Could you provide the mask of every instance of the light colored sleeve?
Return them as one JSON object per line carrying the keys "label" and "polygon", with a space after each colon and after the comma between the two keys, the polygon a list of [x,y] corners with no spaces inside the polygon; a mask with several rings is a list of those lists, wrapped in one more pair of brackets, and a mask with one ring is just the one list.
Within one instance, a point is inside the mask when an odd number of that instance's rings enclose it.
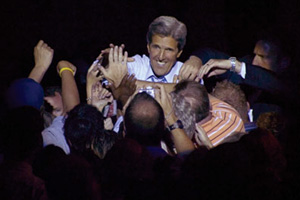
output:
{"label": "light colored sleeve", "polygon": [[70,149],[65,138],[63,129],[64,123],[65,118],[62,116],[58,116],[60,117],[56,117],[50,126],[42,131],[43,145],[44,147],[48,145],[53,145],[59,147],[64,150],[64,151],[66,154],[70,154]]}

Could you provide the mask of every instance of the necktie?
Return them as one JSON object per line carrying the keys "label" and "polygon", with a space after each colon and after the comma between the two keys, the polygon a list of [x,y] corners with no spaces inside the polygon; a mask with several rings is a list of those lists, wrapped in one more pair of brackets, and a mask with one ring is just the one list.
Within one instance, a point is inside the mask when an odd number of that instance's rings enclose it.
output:
{"label": "necktie", "polygon": [[167,83],[167,81],[165,77],[164,76],[159,78],[154,75],[152,75],[146,80],[151,80],[153,82],[160,82]]}

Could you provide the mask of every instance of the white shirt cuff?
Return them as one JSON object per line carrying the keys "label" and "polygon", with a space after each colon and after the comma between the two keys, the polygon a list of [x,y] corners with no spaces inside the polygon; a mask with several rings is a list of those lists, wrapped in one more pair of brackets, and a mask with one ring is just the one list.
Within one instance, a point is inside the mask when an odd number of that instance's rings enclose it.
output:
{"label": "white shirt cuff", "polygon": [[246,73],[246,64],[243,62],[242,61],[241,72],[238,74],[244,79],[245,79]]}

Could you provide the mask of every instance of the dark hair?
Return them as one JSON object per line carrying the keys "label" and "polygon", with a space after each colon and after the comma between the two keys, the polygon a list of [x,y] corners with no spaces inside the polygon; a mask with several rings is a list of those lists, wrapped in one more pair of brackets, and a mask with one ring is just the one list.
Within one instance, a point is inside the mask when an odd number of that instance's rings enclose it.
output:
{"label": "dark hair", "polygon": [[66,139],[70,142],[71,151],[77,151],[78,153],[82,153],[88,149],[91,145],[94,137],[99,134],[103,134],[104,128],[104,119],[102,113],[94,106],[82,103],[73,108],[69,113],[65,121],[64,127],[65,135]]}
{"label": "dark hair", "polygon": [[153,97],[146,93],[142,92],[135,95],[135,96],[127,107],[124,118],[126,133],[126,137],[137,140],[140,144],[145,145],[155,145],[155,146],[159,145],[165,130],[163,110],[160,105]]}

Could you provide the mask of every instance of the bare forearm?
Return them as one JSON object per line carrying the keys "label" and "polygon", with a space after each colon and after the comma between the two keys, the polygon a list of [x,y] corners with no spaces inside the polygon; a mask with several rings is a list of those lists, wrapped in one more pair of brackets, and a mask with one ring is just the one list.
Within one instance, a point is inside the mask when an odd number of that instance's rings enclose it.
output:
{"label": "bare forearm", "polygon": [[63,72],[62,73],[62,96],[64,108],[65,112],[68,112],[80,103],[79,93],[78,90],[73,74],[69,71],[65,71]]}
{"label": "bare forearm", "polygon": [[41,83],[42,80],[47,70],[47,68],[45,69],[42,67],[38,66],[34,66],[34,67],[31,71],[28,77],[29,78],[33,79],[34,80],[39,83]]}
{"label": "bare forearm", "polygon": [[[195,149],[195,147],[193,143],[187,135],[183,129],[176,128],[176,129],[171,130],[172,139],[174,143],[176,150],[178,154],[187,154],[191,152]],[[173,114],[167,119],[166,120],[168,125],[174,124],[177,120],[177,117]]]}

